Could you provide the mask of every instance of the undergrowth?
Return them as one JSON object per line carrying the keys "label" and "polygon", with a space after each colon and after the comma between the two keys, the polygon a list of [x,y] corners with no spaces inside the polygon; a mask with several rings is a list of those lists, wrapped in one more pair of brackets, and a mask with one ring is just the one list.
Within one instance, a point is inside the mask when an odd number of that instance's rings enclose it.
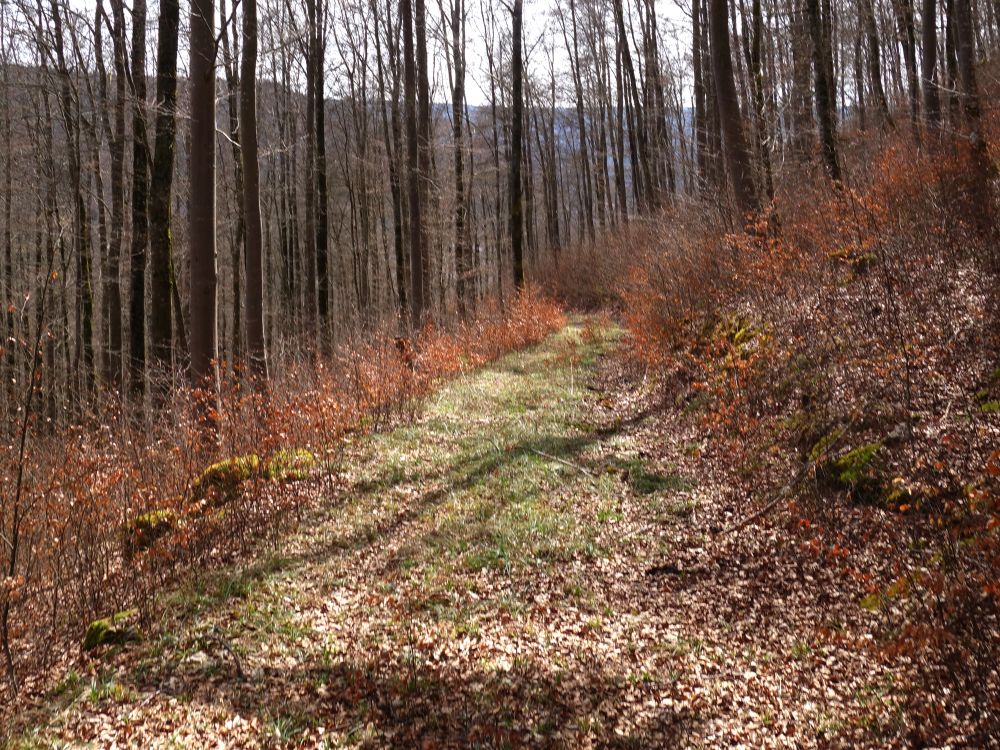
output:
{"label": "undergrowth", "polygon": [[[1000,396],[997,227],[993,223],[995,196],[983,197],[967,142],[935,143],[919,151],[899,135],[887,139],[874,159],[851,170],[846,185],[798,174],[778,183],[775,200],[747,230],[727,230],[706,205],[676,205],[656,223],[630,227],[613,245],[617,260],[603,267],[603,295],[613,295],[629,335],[623,354],[657,384],[662,396],[708,437],[705,459],[721,467],[729,482],[764,504],[792,483],[794,500],[786,504],[789,535],[807,554],[830,560],[842,574],[864,581],[870,594],[863,604],[884,619],[882,654],[914,659],[914,738],[934,737],[956,715],[986,737],[995,723],[1000,603],[1000,421],[994,406]],[[900,554],[868,566],[858,548],[882,533]],[[839,527],[842,509],[855,510],[871,525],[857,534]],[[991,153],[1000,145],[995,121],[990,128]]]}

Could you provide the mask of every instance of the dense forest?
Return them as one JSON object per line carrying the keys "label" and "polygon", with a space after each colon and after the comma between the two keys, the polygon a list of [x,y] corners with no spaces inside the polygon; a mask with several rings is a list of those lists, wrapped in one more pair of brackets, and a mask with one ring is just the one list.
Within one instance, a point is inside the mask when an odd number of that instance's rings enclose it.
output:
{"label": "dense forest", "polygon": [[[0,660],[6,689],[0,741],[21,748],[75,742],[156,744],[173,731],[194,744],[325,746],[328,741],[393,747],[996,746],[1000,741],[1000,300],[997,203],[1000,151],[1000,5],[990,0],[437,0],[194,0],[183,9],[177,0],[1,0],[0,11]],[[222,712],[176,715],[160,732],[155,708],[168,695]],[[247,625],[287,585],[282,601],[302,617]],[[311,652],[298,644],[318,629],[348,634]],[[344,599],[308,588],[325,580],[353,580]],[[306,671],[267,671],[269,649]]]}

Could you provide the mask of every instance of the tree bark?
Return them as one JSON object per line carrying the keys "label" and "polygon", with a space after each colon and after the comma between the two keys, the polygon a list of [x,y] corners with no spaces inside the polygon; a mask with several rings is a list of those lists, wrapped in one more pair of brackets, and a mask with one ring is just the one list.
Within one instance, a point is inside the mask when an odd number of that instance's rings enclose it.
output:
{"label": "tree bark", "polygon": [[314,62],[313,90],[306,95],[313,97],[313,106],[315,142],[315,163],[314,167],[316,211],[315,234],[317,305],[320,350],[325,354],[329,354],[332,346],[332,332],[330,328],[329,276],[328,269],[328,204],[325,105],[325,5],[318,1],[312,33],[312,55]]}
{"label": "tree bark", "polygon": [[710,0],[709,11],[709,31],[711,39],[711,62],[721,128],[723,133],[723,149],[737,210],[743,215],[758,210],[759,206],[752,175],[750,157],[747,149],[739,107],[739,102],[734,78],[727,17],[727,0]]}
{"label": "tree bark", "polygon": [[414,45],[413,0],[400,0],[400,11],[402,18],[404,49],[404,89],[406,132],[408,206],[409,212],[410,278],[410,324],[413,331],[419,330],[424,315],[423,268],[420,180],[418,160],[418,136],[416,104],[416,69]]}
{"label": "tree bark", "polygon": [[243,199],[245,222],[246,309],[247,322],[248,363],[255,386],[262,389],[267,382],[268,374],[264,326],[263,285],[263,247],[260,202],[260,184],[257,135],[256,76],[258,41],[257,0],[243,0],[243,55],[241,61],[240,90],[240,127],[243,176]]}
{"label": "tree bark", "polygon": [[198,399],[199,415],[208,434],[213,435],[218,429],[217,313],[216,198],[216,114],[214,0],[192,0],[190,30],[190,97],[191,101],[189,238],[190,246],[190,369],[193,386],[202,393]]}
{"label": "tree bark", "polygon": [[938,92],[936,76],[937,56],[937,0],[922,0],[922,43],[923,47],[921,65],[924,110],[927,130],[934,130],[940,125],[940,102]]}
{"label": "tree bark", "polygon": [[130,250],[130,316],[129,320],[130,356],[130,392],[140,405],[145,392],[146,343],[145,338],[145,279],[147,260],[149,177],[149,152],[144,108],[146,103],[145,52],[146,0],[135,0],[133,8],[132,50],[131,71],[133,99],[133,167],[132,202],[132,234]]}
{"label": "tree bark", "polygon": [[150,230],[151,239],[150,352],[161,383],[154,392],[162,399],[171,383],[172,357],[171,270],[172,256],[171,209],[176,131],[176,107],[179,0],[160,0],[157,64],[155,141],[151,181]]}
{"label": "tree bark", "polygon": [[430,291],[430,274],[431,268],[429,235],[427,229],[430,202],[431,184],[431,118],[427,45],[425,0],[414,0],[414,26],[416,54],[418,177],[418,186],[422,207],[427,213],[417,227],[420,234],[420,245],[421,256],[419,264],[411,264],[412,271],[420,288],[422,318],[428,314],[428,295]]}
{"label": "tree bark", "polygon": [[819,6],[819,0],[804,0],[812,37],[812,51],[816,99],[816,109],[819,122],[821,148],[824,164],[829,175],[835,181],[840,181],[842,177],[838,157],[836,139],[836,122],[831,99],[831,82],[829,78],[829,59],[830,55],[829,40],[824,32]]}
{"label": "tree bark", "polygon": [[887,99],[883,85],[879,37],[876,24],[873,0],[864,0],[864,5],[862,11],[864,15],[864,23],[868,52],[868,75],[875,106],[882,125],[891,125],[892,121]]}
{"label": "tree bark", "polygon": [[120,261],[123,244],[124,210],[124,176],[126,70],[125,29],[123,0],[111,0],[113,20],[113,47],[115,78],[114,128],[110,135],[111,167],[111,227],[105,283],[105,304],[108,310],[108,367],[109,385],[114,389],[121,388],[123,377],[123,334]]}
{"label": "tree bark", "polygon": [[520,290],[524,284],[523,249],[523,215],[521,173],[523,116],[523,86],[522,27],[523,0],[513,0],[512,9],[512,43],[513,47],[512,60],[512,94],[511,159],[509,181],[510,227],[514,284],[516,290]]}

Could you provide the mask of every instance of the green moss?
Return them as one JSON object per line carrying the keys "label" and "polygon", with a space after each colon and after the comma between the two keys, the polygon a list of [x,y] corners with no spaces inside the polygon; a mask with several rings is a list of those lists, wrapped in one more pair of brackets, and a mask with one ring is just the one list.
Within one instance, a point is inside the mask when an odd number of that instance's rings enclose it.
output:
{"label": "green moss", "polygon": [[835,445],[846,432],[846,428],[839,426],[819,439],[812,447],[809,452],[809,458],[810,462],[815,462],[820,460],[826,456],[831,448]]}
{"label": "green moss", "polygon": [[849,245],[835,250],[829,253],[830,260],[842,263],[851,269],[854,273],[862,273],[866,271],[874,264],[877,259],[876,255],[869,251],[865,251],[858,247],[853,245]]}
{"label": "green moss", "polygon": [[218,461],[205,469],[192,488],[192,500],[203,501],[210,507],[219,507],[227,504],[237,497],[243,483],[259,475],[261,468],[260,458],[255,454],[251,454]]}
{"label": "green moss", "polygon": [[103,618],[93,621],[87,628],[83,642],[83,649],[88,652],[102,645],[122,644],[139,638],[138,631],[127,623],[135,617],[137,610],[127,610],[113,615],[107,618]]}
{"label": "green moss", "polygon": [[258,455],[252,454],[230,458],[214,463],[205,469],[194,484],[191,493],[191,501],[204,503],[211,508],[219,508],[233,501],[239,494],[244,483],[256,478],[274,481],[284,481],[306,479],[318,464],[316,457],[306,449],[283,449],[278,451],[266,461],[262,461]]}
{"label": "green moss", "polygon": [[887,484],[875,461],[876,456],[883,447],[882,443],[870,443],[858,447],[824,463],[820,473],[827,483],[835,488],[848,491],[855,500],[864,501],[876,501],[882,499],[887,494]]}
{"label": "green moss", "polygon": [[282,449],[277,452],[268,460],[263,473],[265,478],[275,481],[301,480],[307,478],[318,465],[315,455],[304,449]]}
{"label": "green moss", "polygon": [[719,339],[725,339],[737,349],[741,350],[748,345],[762,332],[753,320],[736,313],[725,316],[716,322],[712,328],[712,338]]}
{"label": "green moss", "polygon": [[980,411],[984,414],[993,414],[1000,413],[1000,401],[996,400],[988,401],[980,405]]}
{"label": "green moss", "polygon": [[139,516],[129,524],[126,531],[125,548],[126,556],[130,558],[134,555],[149,548],[160,538],[174,529],[177,524],[177,516],[174,511],[167,509],[150,511]]}

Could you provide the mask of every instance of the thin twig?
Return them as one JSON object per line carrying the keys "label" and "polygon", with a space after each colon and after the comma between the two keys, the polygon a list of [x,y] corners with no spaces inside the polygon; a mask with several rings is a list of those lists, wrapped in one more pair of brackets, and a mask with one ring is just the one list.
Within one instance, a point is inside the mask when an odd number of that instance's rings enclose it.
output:
{"label": "thin twig", "polygon": [[216,643],[232,657],[238,678],[241,682],[246,681],[247,678],[242,666],[240,658],[227,639],[222,635],[217,626],[214,626],[211,631],[203,635],[203,639]]}
{"label": "thin twig", "polygon": [[561,458],[536,449],[531,449],[533,453],[545,458],[552,460],[584,473],[596,479],[596,474],[585,467]]}
{"label": "thin twig", "polygon": [[741,529],[758,519],[771,510],[791,494],[805,475],[819,464],[821,459],[847,435],[848,435],[855,425],[855,420],[851,420],[838,437],[827,445],[822,455],[805,463],[787,485],[771,500],[761,508],[729,528],[719,532],[719,535],[725,535]]}

